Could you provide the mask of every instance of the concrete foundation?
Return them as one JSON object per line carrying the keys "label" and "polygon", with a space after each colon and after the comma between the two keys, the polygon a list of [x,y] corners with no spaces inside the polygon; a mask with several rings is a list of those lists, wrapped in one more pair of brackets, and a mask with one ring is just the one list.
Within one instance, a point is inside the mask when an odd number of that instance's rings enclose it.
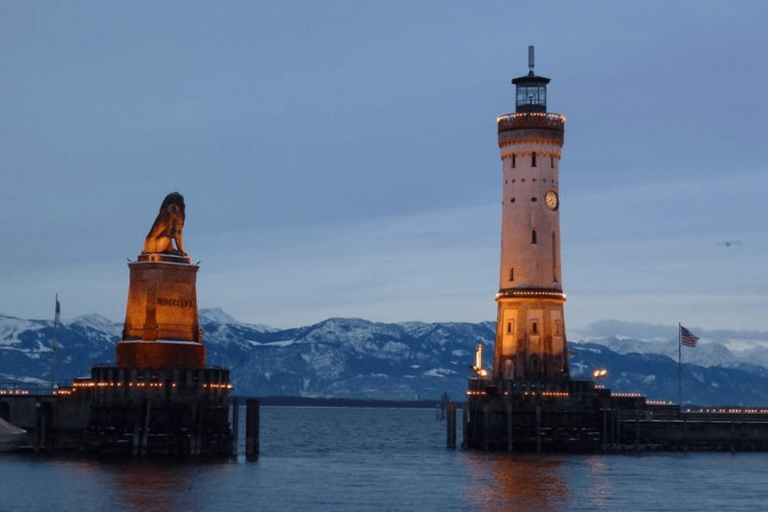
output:
{"label": "concrete foundation", "polygon": [[129,263],[130,273],[130,284],[122,340],[116,345],[116,365],[120,367],[158,368],[203,368],[205,364],[205,347],[202,343],[202,334],[199,327],[196,297],[196,276],[198,267],[171,255],[152,255],[163,261],[147,261],[145,256],[138,261]]}
{"label": "concrete foundation", "polygon": [[217,368],[154,371],[107,366],[93,367],[91,378],[77,380],[72,387],[59,389],[56,395],[17,394],[0,397],[0,409],[11,423],[27,430],[27,447],[37,452],[42,451],[53,454],[79,453],[102,456],[121,455],[224,457],[233,454],[234,444],[230,426],[229,369]]}
{"label": "concrete foundation", "polygon": [[596,387],[592,381],[568,381],[557,383],[528,383],[508,381],[501,385],[494,385],[485,380],[471,379],[466,403],[462,411],[463,447],[468,449],[522,452],[561,452],[592,453],[649,450],[694,451],[698,450],[751,451],[768,451],[768,409],[737,408],[699,409],[681,411],[679,405],[648,402],[643,396],[633,393],[612,393],[607,389]]}

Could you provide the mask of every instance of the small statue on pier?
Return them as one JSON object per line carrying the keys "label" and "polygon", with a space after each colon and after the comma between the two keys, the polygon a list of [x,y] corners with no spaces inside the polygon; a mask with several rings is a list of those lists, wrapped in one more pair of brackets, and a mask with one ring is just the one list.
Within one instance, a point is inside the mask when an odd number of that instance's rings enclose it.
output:
{"label": "small statue on pier", "polygon": [[185,219],[185,205],[183,196],[176,191],[167,195],[162,204],[158,215],[150,231],[145,240],[143,253],[159,253],[174,254],[182,256],[187,256],[183,248],[183,236],[182,231]]}

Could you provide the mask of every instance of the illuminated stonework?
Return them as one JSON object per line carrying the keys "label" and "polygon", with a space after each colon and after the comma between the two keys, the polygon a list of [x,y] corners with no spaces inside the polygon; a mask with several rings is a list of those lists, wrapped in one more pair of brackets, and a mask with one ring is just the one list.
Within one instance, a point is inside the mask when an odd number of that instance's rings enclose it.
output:
{"label": "illuminated stonework", "polygon": [[[567,347],[563,307],[566,298],[562,288],[560,249],[559,167],[564,136],[565,116],[546,112],[545,99],[533,103],[521,94],[519,80],[515,79],[518,89],[518,112],[497,117],[498,139],[502,163],[502,222],[499,291],[496,298],[498,306],[496,343],[494,354],[493,378],[497,380],[548,381],[568,378]],[[523,80],[525,87],[535,86],[545,96],[547,79],[531,74]]]}
{"label": "illuminated stonework", "polygon": [[199,327],[196,294],[196,276],[199,266],[190,264],[189,256],[183,251],[181,231],[184,223],[184,198],[178,193],[168,194],[161,207],[159,215],[145,241],[144,250],[135,262],[129,262],[130,282],[122,340],[116,345],[116,366],[121,367],[132,367],[156,369],[165,368],[201,368],[205,366],[205,347],[202,343],[202,334]]}

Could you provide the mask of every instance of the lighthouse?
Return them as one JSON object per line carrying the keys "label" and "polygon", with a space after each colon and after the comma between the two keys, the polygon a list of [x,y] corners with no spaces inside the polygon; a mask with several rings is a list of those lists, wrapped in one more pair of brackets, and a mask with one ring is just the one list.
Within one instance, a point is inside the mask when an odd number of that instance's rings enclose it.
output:
{"label": "lighthouse", "polygon": [[[768,442],[760,443],[759,439],[768,439],[768,414],[758,414],[736,429],[738,439],[733,437],[733,425],[719,417],[706,418],[705,411],[682,411],[680,404],[651,400],[636,392],[616,392],[590,379],[573,379],[569,373],[560,254],[560,200],[559,173],[565,117],[547,111],[547,85],[550,79],[535,75],[533,47],[529,47],[529,73],[512,81],[516,88],[516,112],[498,117],[498,141],[502,163],[502,198],[501,247],[496,338],[491,373],[482,364],[482,343],[478,345],[462,412],[462,447],[470,449],[539,452],[546,451],[595,453],[622,450],[632,447],[636,450],[737,449],[768,450]],[[447,404],[447,447],[456,448],[456,406]],[[747,416],[741,408],[733,407],[740,419]],[[697,433],[689,427],[691,421],[699,425]]]}
{"label": "lighthouse", "polygon": [[496,339],[493,362],[493,379],[499,381],[565,381],[569,376],[564,316],[565,296],[563,292],[561,266],[559,169],[564,136],[565,116],[547,112],[547,85],[551,79],[535,75],[533,46],[529,46],[529,74],[511,80],[516,88],[516,112],[498,117],[498,142],[502,164],[502,203],[501,248]]}

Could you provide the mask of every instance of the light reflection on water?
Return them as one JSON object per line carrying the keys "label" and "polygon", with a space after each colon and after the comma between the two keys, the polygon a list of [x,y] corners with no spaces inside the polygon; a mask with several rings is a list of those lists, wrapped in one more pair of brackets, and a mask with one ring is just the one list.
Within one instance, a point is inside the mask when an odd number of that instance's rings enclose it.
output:
{"label": "light reflection on water", "polygon": [[562,474],[562,459],[536,456],[480,453],[468,452],[464,458],[468,475],[471,479],[471,484],[467,489],[467,501],[477,504],[479,510],[488,511],[506,510],[513,511],[523,511],[538,510],[544,512],[561,510],[568,505],[569,485]]}
{"label": "light reflection on water", "polygon": [[534,510],[547,512],[567,510],[759,510],[768,500],[768,454],[651,454],[627,456],[522,455],[445,450],[445,423],[434,420],[434,411],[424,410],[266,408],[262,408],[261,455],[257,462],[247,463],[242,457],[233,461],[189,464],[152,461],[106,461],[0,454],[0,510],[125,511],[287,510],[398,510],[511,511]]}

